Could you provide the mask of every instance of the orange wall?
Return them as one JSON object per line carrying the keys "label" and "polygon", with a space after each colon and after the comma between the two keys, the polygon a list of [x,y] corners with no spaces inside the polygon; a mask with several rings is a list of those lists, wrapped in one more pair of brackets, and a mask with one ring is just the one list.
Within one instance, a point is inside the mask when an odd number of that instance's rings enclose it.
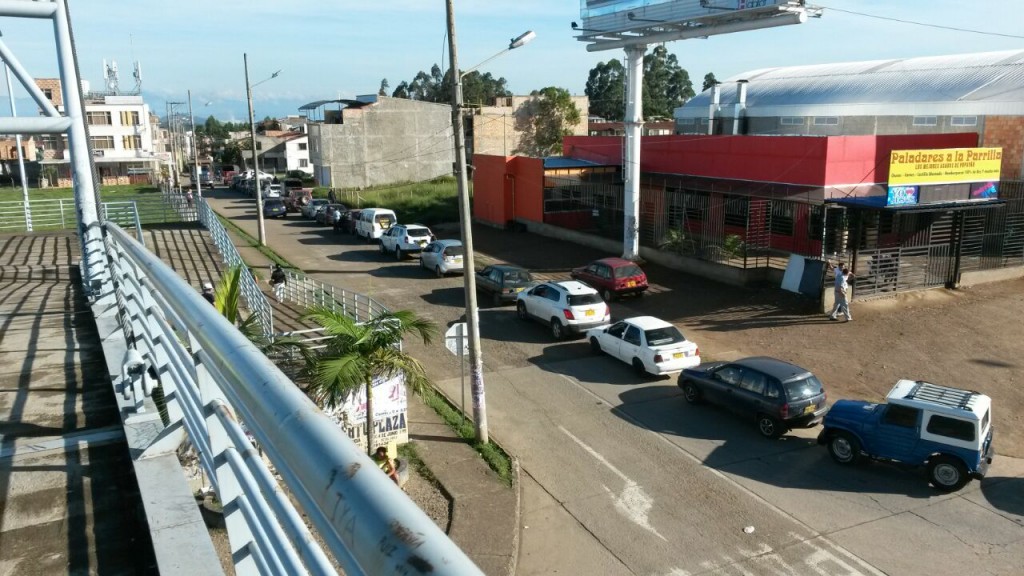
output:
{"label": "orange wall", "polygon": [[473,204],[473,216],[475,220],[501,226],[516,218],[522,218],[539,222],[543,220],[543,160],[535,158],[498,156],[475,154],[473,158],[474,171],[473,176],[474,199]]}

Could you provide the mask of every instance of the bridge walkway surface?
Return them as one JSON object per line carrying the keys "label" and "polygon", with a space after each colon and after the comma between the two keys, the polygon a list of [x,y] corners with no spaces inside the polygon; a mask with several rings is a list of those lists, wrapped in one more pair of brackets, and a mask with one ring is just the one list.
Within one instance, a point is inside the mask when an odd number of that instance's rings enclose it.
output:
{"label": "bridge walkway surface", "polygon": [[70,233],[0,235],[0,575],[105,574],[155,573],[155,561],[139,491],[92,312],[84,296],[77,262],[80,258],[78,238]]}

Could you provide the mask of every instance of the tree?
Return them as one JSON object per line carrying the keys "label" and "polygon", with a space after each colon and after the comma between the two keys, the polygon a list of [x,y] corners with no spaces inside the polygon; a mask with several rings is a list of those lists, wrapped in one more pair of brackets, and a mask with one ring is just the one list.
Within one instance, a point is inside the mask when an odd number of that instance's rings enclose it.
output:
{"label": "tree", "polygon": [[276,119],[266,116],[260,123],[258,127],[260,131],[264,132],[268,130],[280,130],[281,128],[280,123]]}
{"label": "tree", "polygon": [[[462,78],[463,102],[467,104],[473,104],[485,106],[493,105],[496,98],[513,96],[507,87],[507,82],[505,78],[495,78],[489,73],[481,74],[477,71],[473,71]],[[445,78],[450,80],[450,74]]]}
{"label": "tree", "polygon": [[324,307],[314,307],[303,317],[323,327],[326,338],[324,348],[314,362],[312,370],[313,380],[306,392],[320,407],[335,408],[352,391],[362,386],[365,390],[367,419],[366,424],[367,452],[371,455],[375,447],[373,441],[373,381],[377,378],[391,378],[401,374],[412,391],[422,393],[430,384],[421,364],[411,356],[402,351],[399,345],[406,334],[416,334],[425,344],[429,344],[438,330],[433,322],[418,317],[411,311],[384,312],[361,324],[341,313]]}
{"label": "tree", "polygon": [[643,115],[646,120],[673,118],[675,108],[680,107],[695,94],[687,71],[681,68],[675,55],[668,52],[664,45],[657,45],[644,59]]}
{"label": "tree", "polygon": [[409,86],[408,82],[402,80],[391,95],[391,96],[395,98],[403,98],[410,99]]}
{"label": "tree", "polygon": [[379,96],[387,96],[387,92],[389,88],[388,80],[385,77],[381,82],[381,84],[378,93]]}
{"label": "tree", "polygon": [[225,142],[223,147],[219,154],[219,158],[218,162],[224,164],[230,164],[240,166],[243,164],[242,150],[238,143],[232,142]]}
{"label": "tree", "polygon": [[516,113],[516,124],[522,135],[519,146],[515,152],[537,157],[559,154],[563,137],[572,134],[574,126],[580,122],[581,113],[573,101],[570,93],[563,88],[547,87],[531,93],[531,99],[523,103]]}
{"label": "tree", "polygon": [[624,112],[625,71],[620,61],[615,58],[606,62],[599,62],[595,68],[591,69],[586,85],[585,92],[589,99],[589,114],[598,116],[610,121],[622,121]]}
{"label": "tree", "polygon": [[[430,73],[422,71],[418,72],[411,82],[402,81],[391,95],[397,98],[405,98],[430,102],[443,103],[449,103],[452,97],[451,86],[451,70],[442,73],[441,68],[436,64],[431,67]],[[507,81],[504,77],[496,78],[489,73],[481,74],[477,71],[473,71],[465,76],[462,80],[463,92],[463,101],[468,104],[489,105],[498,97],[508,96],[512,95],[507,86]]]}
{"label": "tree", "polygon": [[219,313],[236,326],[239,331],[263,353],[268,356],[279,356],[292,357],[297,353],[308,365],[312,360],[310,349],[305,342],[295,337],[281,337],[269,338],[264,334],[256,316],[252,315],[243,318],[239,306],[241,291],[242,273],[248,274],[248,271],[239,266],[233,266],[228,268],[215,288],[215,294],[214,305]]}
{"label": "tree", "polygon": [[710,72],[705,75],[702,86],[702,92],[707,90],[713,86],[718,83],[718,82],[713,72]]}

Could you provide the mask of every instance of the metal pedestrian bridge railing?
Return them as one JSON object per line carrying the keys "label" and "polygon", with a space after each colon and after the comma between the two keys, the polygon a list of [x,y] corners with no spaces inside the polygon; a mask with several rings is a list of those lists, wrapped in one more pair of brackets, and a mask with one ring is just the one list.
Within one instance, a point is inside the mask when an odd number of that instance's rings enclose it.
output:
{"label": "metal pedestrian bridge railing", "polygon": [[[336,564],[346,574],[481,574],[463,552],[330,420],[280,370],[169,267],[111,220],[102,225],[105,259],[112,288],[94,295],[97,317],[115,315],[126,342],[121,382],[115,388],[123,402],[126,430],[134,418],[159,412],[157,440],[140,452],[142,458],[178,450],[177,437],[195,447],[201,465],[221,503],[237,574],[334,574]],[[199,202],[200,215],[209,207]],[[269,470],[267,459],[281,481]],[[254,439],[266,458],[253,446]]]}

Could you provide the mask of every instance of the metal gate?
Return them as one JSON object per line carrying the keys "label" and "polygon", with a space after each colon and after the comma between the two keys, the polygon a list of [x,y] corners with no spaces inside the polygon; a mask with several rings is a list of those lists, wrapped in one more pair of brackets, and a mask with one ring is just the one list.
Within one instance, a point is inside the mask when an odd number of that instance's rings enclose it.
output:
{"label": "metal gate", "polygon": [[896,214],[879,211],[857,211],[855,215],[856,236],[859,240],[854,247],[853,257],[855,264],[854,295],[857,299],[951,285],[955,282],[958,235],[962,214],[953,212],[908,213]]}

